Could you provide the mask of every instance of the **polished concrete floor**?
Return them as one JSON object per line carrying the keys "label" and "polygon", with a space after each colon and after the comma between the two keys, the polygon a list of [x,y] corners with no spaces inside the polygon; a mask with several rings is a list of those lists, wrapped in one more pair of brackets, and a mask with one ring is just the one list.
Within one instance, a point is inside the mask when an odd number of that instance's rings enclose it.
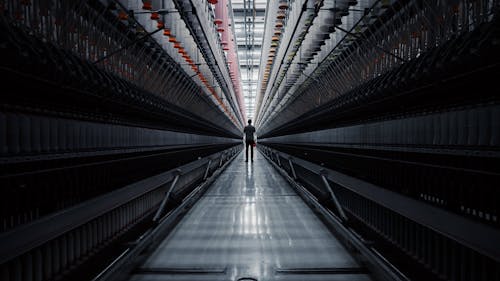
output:
{"label": "polished concrete floor", "polygon": [[135,273],[130,280],[237,280],[243,277],[256,278],[243,280],[370,280],[363,270],[287,183],[260,154],[256,153],[255,162],[244,162],[244,154],[240,154],[220,176],[206,193],[139,269]]}

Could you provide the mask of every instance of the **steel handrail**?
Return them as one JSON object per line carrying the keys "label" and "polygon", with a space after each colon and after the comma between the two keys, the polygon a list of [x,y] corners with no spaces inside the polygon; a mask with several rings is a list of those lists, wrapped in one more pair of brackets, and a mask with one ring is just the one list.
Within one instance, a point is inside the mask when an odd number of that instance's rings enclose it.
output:
{"label": "steel handrail", "polygon": [[272,149],[263,145],[260,146],[263,150],[275,155],[284,159],[289,159],[292,164],[307,170],[335,184],[388,209],[392,212],[396,213],[411,220],[479,253],[499,262],[500,260],[500,230],[485,224],[479,223],[461,216],[419,201],[364,181],[327,168],[296,157],[292,158],[289,154]]}
{"label": "steel handrail", "polygon": [[[176,222],[187,212],[184,211],[193,205],[203,192],[238,155],[241,149],[234,147],[219,153],[221,156],[226,153],[231,153],[232,155],[225,164],[218,168],[211,177],[207,178],[204,182],[197,187],[183,200],[181,204],[167,215],[160,218],[155,226],[147,231],[138,239],[133,243],[108,266],[95,277],[92,281],[105,281],[120,280],[133,269],[133,265],[137,263],[137,259],[144,255],[144,251],[154,248],[168,233]],[[209,162],[215,159],[213,155],[205,158]]]}
{"label": "steel handrail", "polygon": [[0,264],[4,263],[60,236],[65,233],[109,212],[116,208],[141,196],[165,185],[172,181],[178,173],[178,169],[181,169],[185,175],[205,165],[213,158],[233,150],[233,147],[192,162],[152,177],[133,183],[115,191],[111,192],[69,208],[47,216],[31,223],[19,227],[0,235]]}
{"label": "steel handrail", "polygon": [[[371,242],[365,240],[350,228],[348,228],[345,221],[338,217],[325,207],[319,203],[316,197],[312,194],[302,185],[289,175],[288,172],[273,161],[271,156],[275,150],[265,146],[258,147],[264,151],[263,156],[270,161],[273,165],[288,181],[292,185],[307,204],[317,211],[325,220],[326,224],[330,229],[334,233],[344,242],[354,249],[362,255],[355,257],[368,268],[370,272],[381,280],[404,281],[410,281],[407,277],[390,263],[371,247]],[[324,178],[328,171],[322,169],[311,169],[315,174]],[[300,160],[292,157],[288,157],[289,162],[293,165],[293,161]],[[277,151],[276,152],[278,156],[286,157],[287,154]],[[293,172],[293,166],[291,166]]]}

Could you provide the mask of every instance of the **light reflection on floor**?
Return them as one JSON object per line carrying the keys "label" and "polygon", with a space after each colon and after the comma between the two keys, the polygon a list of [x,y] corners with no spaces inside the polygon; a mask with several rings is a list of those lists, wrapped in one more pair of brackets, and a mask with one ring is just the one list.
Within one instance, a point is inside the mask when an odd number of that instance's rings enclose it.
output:
{"label": "light reflection on floor", "polygon": [[[236,280],[241,277],[254,277],[260,280],[304,280],[305,276],[295,275],[282,275],[275,273],[278,268],[314,268],[359,267],[353,259],[280,175],[275,172],[268,162],[257,152],[254,162],[244,162],[242,153],[215,182],[207,193],[193,208],[143,265],[144,268],[198,269],[217,269],[224,270],[224,274],[167,275],[139,274],[133,276],[132,280]],[[325,276],[307,275],[307,280],[371,280],[363,274],[349,275]]]}

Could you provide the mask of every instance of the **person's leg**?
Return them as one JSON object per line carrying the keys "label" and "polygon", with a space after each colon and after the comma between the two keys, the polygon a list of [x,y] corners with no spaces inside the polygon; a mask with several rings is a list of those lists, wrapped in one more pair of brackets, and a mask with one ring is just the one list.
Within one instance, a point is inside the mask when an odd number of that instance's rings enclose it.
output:
{"label": "person's leg", "polygon": [[253,142],[250,146],[251,150],[251,160],[253,163],[253,157],[254,159],[253,154],[253,148],[254,150]]}
{"label": "person's leg", "polygon": [[248,163],[248,156],[249,142],[247,142],[245,143],[246,149],[246,160]]}

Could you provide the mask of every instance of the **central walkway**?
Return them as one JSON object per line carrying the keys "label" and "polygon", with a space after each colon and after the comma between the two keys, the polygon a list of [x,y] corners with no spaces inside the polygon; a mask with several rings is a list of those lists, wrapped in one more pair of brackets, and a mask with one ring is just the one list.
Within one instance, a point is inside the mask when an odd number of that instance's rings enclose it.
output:
{"label": "central walkway", "polygon": [[[345,249],[335,238],[281,176],[274,169],[258,151],[254,162],[244,162],[244,152],[239,155],[211,186],[209,190],[190,211],[133,276],[132,280],[237,280],[242,277],[251,277],[262,280],[371,280],[364,273],[343,274],[341,269],[359,269],[359,266]],[[303,271],[322,270],[331,273],[311,274],[303,275]]]}

